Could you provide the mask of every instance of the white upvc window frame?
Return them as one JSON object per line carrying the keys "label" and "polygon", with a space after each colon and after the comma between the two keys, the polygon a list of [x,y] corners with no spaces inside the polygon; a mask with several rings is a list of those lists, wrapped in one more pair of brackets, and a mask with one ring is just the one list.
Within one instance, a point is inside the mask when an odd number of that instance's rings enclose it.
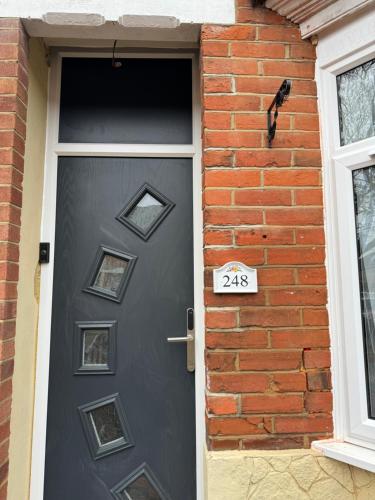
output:
{"label": "white upvc window frame", "polygon": [[[318,88],[323,163],[327,257],[328,306],[331,338],[334,412],[334,439],[314,442],[313,447],[322,451],[325,455],[371,471],[375,473],[375,419],[368,418],[365,360],[360,293],[352,174],[353,170],[375,165],[375,136],[348,145],[340,146],[339,116],[336,77],[341,74],[370,60],[375,57],[375,41],[366,37],[367,29],[360,30],[361,23],[366,27],[366,18],[371,24],[374,20],[365,16],[360,20],[353,20],[353,26],[347,25],[329,33],[326,39],[319,48],[316,73]],[[350,36],[350,51],[347,42],[343,43],[341,53],[337,46],[345,35]]]}

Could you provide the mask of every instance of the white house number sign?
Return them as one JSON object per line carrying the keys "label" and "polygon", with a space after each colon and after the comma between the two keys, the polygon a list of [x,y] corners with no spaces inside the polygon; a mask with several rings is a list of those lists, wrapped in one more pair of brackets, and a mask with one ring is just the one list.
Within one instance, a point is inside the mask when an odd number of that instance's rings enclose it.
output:
{"label": "white house number sign", "polygon": [[255,293],[258,291],[257,280],[257,273],[256,269],[251,268],[240,262],[230,262],[225,264],[221,267],[213,271],[213,275],[214,293]]}

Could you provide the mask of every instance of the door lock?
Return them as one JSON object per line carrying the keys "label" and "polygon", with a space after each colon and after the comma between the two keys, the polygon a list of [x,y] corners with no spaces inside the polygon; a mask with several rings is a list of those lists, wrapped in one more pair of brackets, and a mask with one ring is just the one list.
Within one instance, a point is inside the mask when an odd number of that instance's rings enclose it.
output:
{"label": "door lock", "polygon": [[187,369],[190,373],[195,371],[195,338],[194,315],[194,311],[191,307],[186,310],[186,337],[168,337],[166,342],[175,343],[181,343],[185,342],[187,345]]}

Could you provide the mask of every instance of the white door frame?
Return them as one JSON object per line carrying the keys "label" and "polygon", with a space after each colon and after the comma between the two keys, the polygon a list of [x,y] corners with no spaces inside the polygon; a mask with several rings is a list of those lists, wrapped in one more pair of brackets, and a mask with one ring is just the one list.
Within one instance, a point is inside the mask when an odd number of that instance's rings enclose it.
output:
{"label": "white door frame", "polygon": [[205,440],[205,413],[204,326],[204,317],[203,234],[201,158],[201,122],[199,68],[197,55],[193,53],[129,53],[119,49],[116,54],[120,57],[137,58],[188,58],[192,60],[193,76],[193,145],[127,144],[58,143],[58,132],[60,96],[61,64],[63,57],[113,57],[107,52],[60,52],[53,55],[51,62],[48,104],[43,203],[41,233],[41,241],[50,242],[51,262],[42,265],[41,272],[40,304],[38,334],[32,451],[30,500],[43,500],[48,392],[51,323],[53,286],[55,230],[58,156],[73,156],[153,157],[191,157],[193,165],[193,209],[194,231],[194,282],[196,341],[196,454],[197,480],[197,500],[204,500],[203,464]]}

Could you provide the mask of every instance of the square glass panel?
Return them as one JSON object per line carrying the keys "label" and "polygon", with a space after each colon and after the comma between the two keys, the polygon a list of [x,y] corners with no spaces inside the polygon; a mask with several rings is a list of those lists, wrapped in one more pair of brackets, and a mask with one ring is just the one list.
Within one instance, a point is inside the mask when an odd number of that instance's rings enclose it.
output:
{"label": "square glass panel", "polygon": [[94,287],[102,289],[114,294],[118,293],[122,280],[125,271],[127,267],[128,263],[127,261],[112,255],[105,254],[102,261],[97,275],[94,282]]}
{"label": "square glass panel", "polygon": [[339,111],[340,137],[340,144],[344,145],[375,136],[375,58],[338,76],[337,77],[337,87]]}
{"label": "square glass panel", "polygon": [[127,477],[120,482],[120,483],[113,487],[111,491],[114,497],[119,500],[170,500],[170,496],[163,489],[155,475],[147,464],[143,463]]}
{"label": "square glass panel", "polygon": [[149,193],[147,191],[138,203],[137,203],[127,216],[129,220],[139,227],[146,232],[158,217],[163,210],[164,205]]}
{"label": "square glass panel", "polygon": [[83,332],[82,364],[82,366],[90,367],[91,366],[108,366],[109,350],[109,331],[105,329],[99,330],[89,329]]}
{"label": "square glass panel", "polygon": [[99,407],[90,412],[90,416],[99,445],[102,446],[113,442],[123,438],[123,434],[120,421],[114,403],[110,403]]}
{"label": "square glass panel", "polygon": [[363,333],[367,382],[367,390],[369,418],[375,418],[375,299],[375,166],[374,166],[353,171],[353,179],[355,210],[356,234],[357,240],[360,294]]}

